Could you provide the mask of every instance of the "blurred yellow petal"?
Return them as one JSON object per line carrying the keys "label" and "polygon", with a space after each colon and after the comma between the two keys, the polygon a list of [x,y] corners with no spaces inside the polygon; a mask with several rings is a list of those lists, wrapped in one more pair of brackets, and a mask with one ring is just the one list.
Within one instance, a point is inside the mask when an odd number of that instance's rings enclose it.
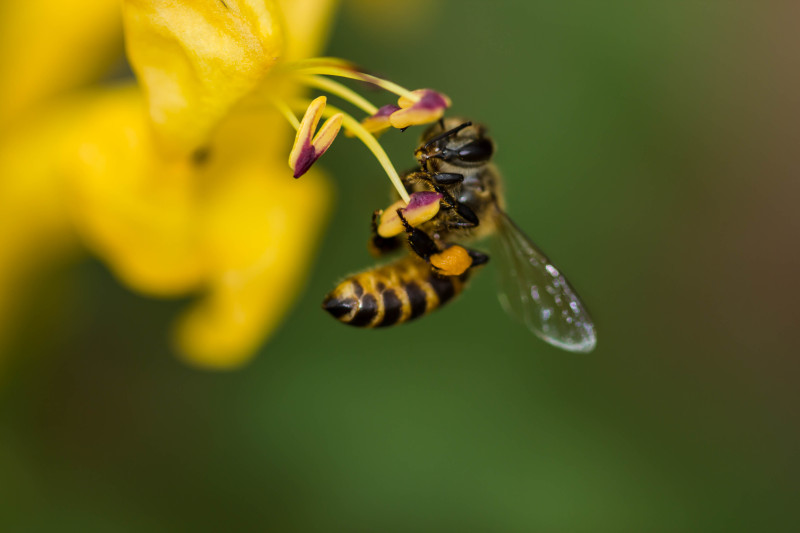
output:
{"label": "blurred yellow petal", "polygon": [[69,133],[72,111],[65,114],[49,109],[43,115],[51,117],[59,116],[59,120],[30,120],[19,128],[0,137],[0,355],[8,340],[7,336],[15,327],[21,300],[29,286],[46,268],[57,264],[77,248],[77,242],[69,224],[69,218],[64,201],[64,186],[59,169],[64,152],[63,141]]}
{"label": "blurred yellow petal", "polygon": [[32,105],[59,93],[87,83],[108,69],[114,60],[118,60],[122,47],[121,20],[118,0],[28,0],[23,2],[3,2],[0,6],[0,124],[18,116]]}
{"label": "blurred yellow petal", "polygon": [[81,102],[81,118],[73,126],[68,138],[75,155],[63,163],[70,185],[70,206],[74,222],[88,247],[107,261],[115,272],[126,284],[139,291],[154,295],[166,296],[179,294],[198,287],[206,269],[197,252],[198,236],[197,222],[199,218],[197,202],[200,191],[190,161],[165,161],[153,147],[146,115],[140,93],[134,86],[100,93]]}
{"label": "blurred yellow petal", "polygon": [[[330,206],[331,189],[325,177],[313,172],[300,182],[292,180],[284,162],[290,134],[278,114],[265,108],[254,88],[262,83],[283,52],[283,23],[289,31],[290,58],[312,52],[320,44],[334,2],[305,0],[297,2],[247,0],[185,3],[129,0],[123,2],[128,52],[142,87],[124,86],[100,88],[71,97],[27,117],[24,124],[0,139],[0,199],[4,213],[0,232],[0,320],[14,311],[9,297],[18,280],[34,263],[76,248],[74,236],[101,258],[124,284],[137,291],[156,296],[179,296],[194,292],[202,296],[177,323],[174,337],[184,357],[195,365],[211,368],[230,368],[246,361],[285,315],[304,278]],[[323,150],[332,140],[342,118],[330,119],[311,142]],[[264,88],[269,95],[286,96],[275,92],[286,82],[275,77]],[[276,7],[286,3],[287,19]]]}
{"label": "blurred yellow petal", "polygon": [[[301,287],[329,211],[331,191],[327,181],[313,171],[298,181],[287,179],[265,179],[259,166],[245,165],[228,175],[225,190],[213,195],[205,218],[207,254],[215,259],[214,278],[210,281],[207,296],[195,305],[180,319],[176,332],[176,342],[185,359],[196,365],[209,368],[225,368],[239,365],[249,360],[265,338],[282,320]],[[280,173],[287,174],[283,162],[274,161]]]}
{"label": "blurred yellow petal", "polygon": [[352,19],[362,31],[366,31],[369,37],[386,41],[421,38],[436,32],[439,24],[449,16],[446,10],[454,8],[439,0],[404,0],[400,3],[396,0],[349,0],[343,4],[344,15]]}
{"label": "blurred yellow petal", "polygon": [[285,60],[297,60],[312,57],[317,55],[325,42],[332,27],[331,21],[334,16],[334,10],[339,5],[339,0],[279,0],[278,3],[282,9],[285,23],[286,55]]}
{"label": "blurred yellow petal", "polygon": [[[9,259],[0,273],[3,286],[11,286],[21,270],[46,251],[57,251],[56,240],[74,244],[67,238],[71,221],[88,247],[101,257],[125,284],[143,293],[165,296],[178,295],[194,290],[208,292],[179,322],[176,338],[185,358],[200,366],[218,368],[235,366],[247,360],[287,311],[303,281],[330,206],[331,189],[326,179],[312,171],[301,181],[292,180],[279,149],[268,156],[238,153],[225,143],[202,161],[167,162],[151,147],[144,104],[136,87],[124,87],[71,101],[35,120],[0,149],[0,169],[4,176],[30,176],[24,180],[2,180],[3,192],[14,191],[7,212],[11,220],[19,220],[25,231],[19,234],[14,224],[0,231],[0,254]],[[246,124],[263,126],[280,117],[258,116],[235,121],[221,130],[226,138]],[[265,136],[267,144],[285,147],[285,138]],[[41,184],[33,180],[33,175],[42,175]]]}
{"label": "blurred yellow petal", "polygon": [[279,12],[274,0],[199,0],[190,3],[167,0],[124,0],[123,5],[126,45],[131,64],[145,90],[151,120],[164,149],[177,154],[187,154],[205,146],[214,129],[236,104],[261,82],[282,54],[283,42]]}

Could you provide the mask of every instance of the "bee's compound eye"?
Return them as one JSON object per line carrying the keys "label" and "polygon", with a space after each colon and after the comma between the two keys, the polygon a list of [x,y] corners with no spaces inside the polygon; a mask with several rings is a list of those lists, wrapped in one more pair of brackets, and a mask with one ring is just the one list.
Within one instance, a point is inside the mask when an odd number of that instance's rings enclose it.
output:
{"label": "bee's compound eye", "polygon": [[467,144],[458,149],[456,153],[456,158],[464,162],[473,163],[485,162],[489,160],[493,153],[493,145],[490,140],[483,138],[485,139],[478,139]]}

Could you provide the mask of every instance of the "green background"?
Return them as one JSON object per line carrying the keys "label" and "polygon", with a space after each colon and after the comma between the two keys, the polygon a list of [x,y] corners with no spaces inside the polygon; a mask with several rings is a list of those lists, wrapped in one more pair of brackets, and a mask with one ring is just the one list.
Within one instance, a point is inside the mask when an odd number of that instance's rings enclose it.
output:
{"label": "green background", "polygon": [[[488,124],[498,147],[496,160],[505,176],[510,213],[569,277],[593,312],[600,335],[597,351],[575,356],[548,346],[506,317],[496,301],[494,263],[485,269],[456,303],[416,323],[382,332],[345,328],[318,309],[322,298],[342,276],[372,263],[365,249],[369,213],[387,202],[388,181],[363,146],[346,139],[321,160],[338,187],[336,210],[303,294],[283,325],[251,365],[231,373],[208,373],[184,366],[168,351],[165,328],[185,303],[148,300],[120,287],[101,263],[86,261],[45,278],[24,312],[26,322],[0,392],[0,529],[15,531],[587,531],[794,531],[798,529],[798,271],[798,76],[797,9],[789,2],[558,2],[453,0],[432,5],[398,2],[399,16],[367,17],[351,4],[340,13],[327,53],[351,59],[408,87],[436,87],[453,98],[453,112]],[[409,166],[418,130],[384,137],[397,166]]]}

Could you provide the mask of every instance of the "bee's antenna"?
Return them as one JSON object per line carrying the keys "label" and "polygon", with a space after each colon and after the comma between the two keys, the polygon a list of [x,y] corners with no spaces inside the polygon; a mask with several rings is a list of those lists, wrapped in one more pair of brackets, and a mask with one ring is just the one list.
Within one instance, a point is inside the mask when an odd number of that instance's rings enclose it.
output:
{"label": "bee's antenna", "polygon": [[432,144],[446,138],[456,134],[463,129],[472,125],[472,121],[469,121],[438,135],[426,143],[422,148],[427,148]]}

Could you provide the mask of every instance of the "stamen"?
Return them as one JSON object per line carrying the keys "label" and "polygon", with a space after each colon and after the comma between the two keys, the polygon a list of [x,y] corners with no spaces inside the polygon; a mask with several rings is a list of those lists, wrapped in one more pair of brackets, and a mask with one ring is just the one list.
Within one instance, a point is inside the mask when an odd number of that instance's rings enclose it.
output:
{"label": "stamen", "polygon": [[351,61],[341,58],[326,56],[328,57],[313,57],[295,61],[282,65],[279,68],[286,70],[290,70],[299,68],[323,66],[334,66],[349,69],[355,71],[359,71],[361,70],[356,64]]}
{"label": "stamen", "polygon": [[[320,76],[336,76],[370,83],[399,96],[398,103],[399,108],[389,116],[389,124],[398,129],[404,129],[413,125],[423,125],[440,119],[452,102],[447,96],[431,89],[419,89],[412,91],[390,81],[362,72],[353,64],[340,59],[330,58],[318,58],[290,63],[283,65],[282,69],[307,84],[335,94],[366,111],[371,119],[376,114],[377,108],[349,88]],[[377,131],[383,128],[383,115],[377,124],[370,124],[368,130]]]}
{"label": "stamen", "polygon": [[[400,107],[392,104],[388,104],[380,108],[373,114],[362,120],[361,123],[371,134],[380,134],[392,127],[391,120],[391,115],[401,109]],[[352,132],[348,134],[349,130],[345,132],[347,136],[352,136]]]}
{"label": "stamen", "polygon": [[331,58],[319,58],[321,60],[299,61],[285,65],[284,68],[291,72],[310,75],[327,75],[353,79],[373,84],[383,89],[402,97],[417,101],[419,97],[403,87],[390,81],[368,74],[359,71],[351,63],[340,60],[335,60]]}
{"label": "stamen", "polygon": [[339,97],[361,109],[370,115],[376,114],[378,108],[353,90],[335,81],[319,76],[301,76],[297,78],[306,85],[317,88]]}
{"label": "stamen", "polygon": [[287,120],[291,124],[295,130],[299,130],[300,126],[300,122],[292,111],[290,107],[282,100],[276,99],[272,99],[272,103],[276,108]]}
{"label": "stamen", "polygon": [[439,212],[442,194],[431,191],[420,191],[412,194],[406,207],[401,201],[396,202],[382,212],[378,224],[377,232],[380,237],[390,238],[404,232],[404,225],[398,214],[398,210],[402,212],[407,223],[415,228],[433,218]]}
{"label": "stamen", "polygon": [[401,97],[398,101],[398,105],[402,108],[390,116],[391,125],[396,128],[402,129],[415,125],[420,125],[425,124],[439,120],[443,115],[445,110],[451,105],[451,101],[446,95],[430,89],[420,89],[413,91],[413,97]]}
{"label": "stamen", "polygon": [[[386,153],[375,137],[360,124],[361,123],[345,112],[333,106],[328,105],[323,111],[323,116],[329,116],[337,114],[341,114],[343,124],[345,128],[351,130],[373,154],[386,172],[403,201],[407,204],[410,198],[397,172]],[[309,104],[306,102],[299,101],[295,103],[298,108],[302,108]]]}
{"label": "stamen", "polygon": [[326,108],[326,96],[320,96],[311,102],[305,113],[297,131],[294,144],[289,157],[289,165],[293,169],[295,178],[302,176],[328,149],[337,135],[342,123],[342,113],[336,113],[330,114],[328,119],[323,124],[315,136],[314,133],[318,123]]}

